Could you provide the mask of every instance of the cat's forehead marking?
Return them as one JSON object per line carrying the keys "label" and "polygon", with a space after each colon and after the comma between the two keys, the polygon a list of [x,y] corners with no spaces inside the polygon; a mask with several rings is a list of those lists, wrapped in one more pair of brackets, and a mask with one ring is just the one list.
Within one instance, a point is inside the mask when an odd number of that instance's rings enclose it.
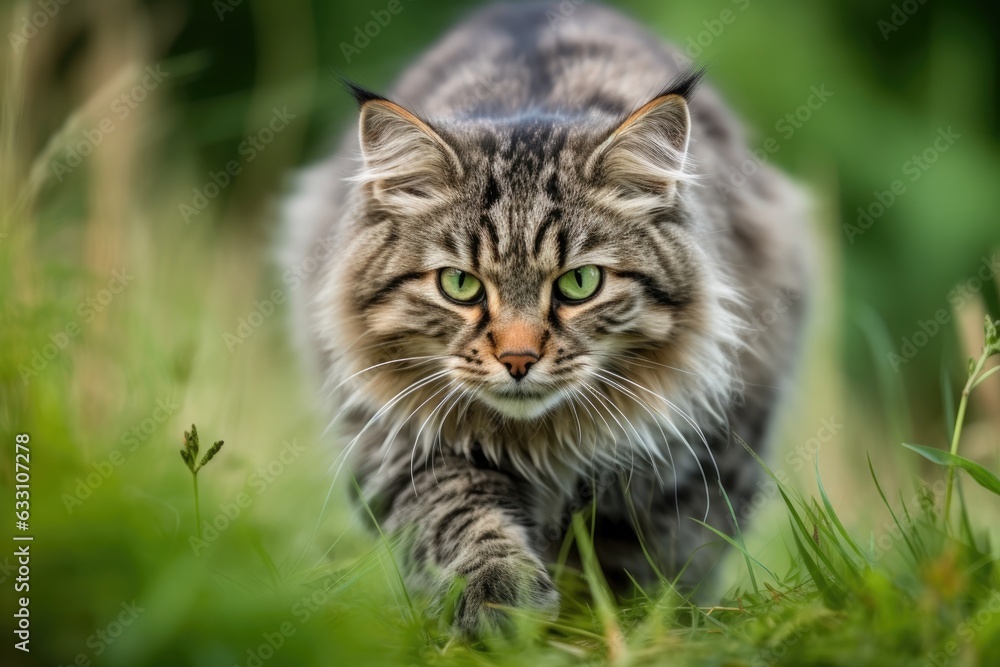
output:
{"label": "cat's forehead marking", "polygon": [[476,256],[476,263],[482,265],[489,259],[514,271],[526,272],[541,250],[551,227],[562,218],[560,206],[564,198],[560,180],[563,154],[570,132],[569,125],[555,117],[540,116],[523,118],[476,128],[476,135],[470,143],[480,167],[474,171],[480,212],[478,224],[470,240],[470,252]]}

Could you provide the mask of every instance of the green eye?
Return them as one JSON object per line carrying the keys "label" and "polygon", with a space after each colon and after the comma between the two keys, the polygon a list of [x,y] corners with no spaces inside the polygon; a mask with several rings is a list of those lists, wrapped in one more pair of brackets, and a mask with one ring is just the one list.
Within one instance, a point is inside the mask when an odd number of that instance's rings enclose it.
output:
{"label": "green eye", "polygon": [[592,265],[587,265],[569,271],[559,277],[556,283],[557,290],[563,299],[567,301],[581,301],[592,297],[600,287],[602,280],[602,272],[599,267]]}
{"label": "green eye", "polygon": [[445,268],[439,274],[439,282],[442,292],[451,299],[459,303],[468,304],[476,301],[483,295],[483,286],[480,280],[471,274],[456,268]]}

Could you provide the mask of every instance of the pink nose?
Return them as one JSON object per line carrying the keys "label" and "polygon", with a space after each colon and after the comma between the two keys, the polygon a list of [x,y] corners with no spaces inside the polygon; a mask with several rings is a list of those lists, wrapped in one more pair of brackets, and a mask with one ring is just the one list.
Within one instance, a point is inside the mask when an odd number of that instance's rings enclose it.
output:
{"label": "pink nose", "polygon": [[531,366],[539,360],[539,355],[531,351],[506,352],[498,356],[498,360],[507,368],[511,375],[515,380],[519,380],[526,376]]}

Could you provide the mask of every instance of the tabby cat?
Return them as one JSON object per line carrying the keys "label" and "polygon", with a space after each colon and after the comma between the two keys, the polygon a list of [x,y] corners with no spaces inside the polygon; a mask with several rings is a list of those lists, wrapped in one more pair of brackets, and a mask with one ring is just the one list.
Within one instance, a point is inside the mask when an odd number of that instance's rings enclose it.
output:
{"label": "tabby cat", "polygon": [[[807,216],[802,195],[784,176],[752,159],[739,126],[718,96],[679,53],[615,11],[592,3],[494,5],[468,18],[408,69],[387,98],[348,83],[360,109],[359,126],[337,153],[303,173],[286,209],[289,237],[286,260],[298,325],[333,404],[343,446],[333,471],[346,461],[383,530],[399,535],[408,584],[443,602],[459,581],[464,588],[447,615],[458,631],[472,637],[507,626],[514,608],[553,613],[559,602],[546,566],[555,556],[576,511],[596,506],[594,545],[607,578],[618,591],[677,575],[688,590],[700,585],[720,553],[704,546],[719,539],[694,520],[731,532],[733,525],[723,488],[737,516],[755,488],[759,469],[737,438],[760,450],[767,442],[779,396],[792,370],[805,302]],[[781,314],[768,311],[777,300],[788,305]]]}

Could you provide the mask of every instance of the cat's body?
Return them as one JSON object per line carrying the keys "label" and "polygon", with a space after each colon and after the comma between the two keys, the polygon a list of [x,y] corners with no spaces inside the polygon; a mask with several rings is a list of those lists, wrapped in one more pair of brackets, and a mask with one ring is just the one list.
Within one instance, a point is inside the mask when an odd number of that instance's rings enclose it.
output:
{"label": "cat's body", "polygon": [[[304,277],[294,295],[299,327],[336,402],[350,465],[387,531],[409,531],[405,556],[410,582],[441,594],[457,576],[467,581],[455,622],[468,633],[504,618],[495,605],[552,608],[556,599],[544,564],[562,541],[571,514],[596,498],[595,545],[609,581],[624,590],[629,574],[642,583],[677,573],[712,536],[692,518],[730,531],[730,513],[718,490],[720,480],[737,512],[752,491],[759,469],[734,437],[763,449],[779,394],[792,366],[801,323],[806,218],[800,194],[777,172],[752,162],[740,130],[714,91],[683,75],[683,57],[616,12],[586,4],[567,12],[541,5],[502,5],[483,11],[458,27],[405,73],[389,100],[355,89],[361,109],[361,162],[357,138],[305,175],[289,206],[291,275]],[[682,581],[696,586],[714,561],[701,552],[688,564]],[[740,188],[729,179],[741,167],[748,174]],[[639,531],[653,559],[649,564],[635,536]],[[792,305],[784,313],[770,313],[775,302]],[[766,328],[749,323],[768,312]]]}

